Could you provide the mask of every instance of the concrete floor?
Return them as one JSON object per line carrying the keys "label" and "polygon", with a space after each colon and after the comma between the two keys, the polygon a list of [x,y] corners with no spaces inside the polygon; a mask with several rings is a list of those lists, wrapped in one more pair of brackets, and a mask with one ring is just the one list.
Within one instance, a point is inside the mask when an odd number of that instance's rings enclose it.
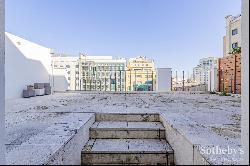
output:
{"label": "concrete floor", "polygon": [[[6,103],[6,121],[7,137],[6,144],[17,143],[20,145],[25,144],[30,140],[36,140],[43,136],[43,131],[52,126],[57,121],[64,119],[68,122],[73,121],[78,118],[78,113],[92,113],[96,112],[107,113],[138,113],[142,112],[153,113],[159,113],[177,130],[183,135],[193,144],[198,144],[205,147],[212,146],[218,146],[222,148],[230,147],[237,150],[241,148],[240,141],[240,135],[241,131],[240,127],[241,99],[239,96],[221,96],[208,94],[192,93],[133,93],[129,94],[93,93],[89,93],[85,94],[77,92],[78,93],[59,93],[49,96],[38,97],[27,99],[22,99],[8,100]],[[218,164],[226,163],[237,164],[241,161],[241,155],[237,154],[232,156],[228,154],[224,155],[220,155],[206,154],[207,159],[213,163]],[[7,149],[7,159],[10,164],[14,154],[22,154],[25,150],[13,147]],[[64,131],[65,127],[62,125],[58,130]],[[49,144],[48,141],[43,140],[44,144]],[[35,149],[40,146],[35,147],[30,146],[31,149]],[[62,142],[68,140],[62,137]],[[75,113],[74,116],[66,113]],[[40,160],[38,154],[36,160]]]}

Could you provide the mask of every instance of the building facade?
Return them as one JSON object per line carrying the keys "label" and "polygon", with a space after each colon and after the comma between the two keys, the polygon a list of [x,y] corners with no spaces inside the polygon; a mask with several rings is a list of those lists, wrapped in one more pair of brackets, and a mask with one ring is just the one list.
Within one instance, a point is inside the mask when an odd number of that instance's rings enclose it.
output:
{"label": "building facade", "polygon": [[241,54],[235,54],[233,55],[232,55],[225,57],[219,59],[218,82],[219,80],[218,89],[221,92],[233,93],[237,94],[241,94]]}
{"label": "building facade", "polygon": [[223,57],[230,56],[234,48],[235,49],[241,47],[241,15],[235,16],[230,15],[225,18],[226,20],[226,36],[223,37]]}
{"label": "building facade", "polygon": [[152,91],[156,90],[156,71],[154,63],[154,61],[152,60],[147,59],[146,57],[140,56],[141,57],[133,58],[129,59],[127,63],[126,76],[126,91]]}
{"label": "building facade", "polygon": [[[58,89],[64,89],[65,85],[61,83],[67,81],[67,90],[71,90],[94,91],[125,91],[125,73],[126,59],[113,59],[112,56],[87,56],[80,54],[79,57],[70,56],[68,55],[58,54],[54,56],[52,61],[53,65],[53,72],[54,84],[58,84],[60,79],[60,85],[54,87],[61,87]],[[62,78],[60,77],[65,76]]]}
{"label": "building facade", "polygon": [[132,58],[128,60],[121,58],[116,59],[111,56],[87,56],[82,54],[81,53],[79,57],[75,57],[61,54],[56,54],[52,57],[53,75],[53,84],[59,89],[55,91],[63,91],[66,86],[66,90],[94,91],[156,91],[156,80],[157,78],[156,71],[153,60],[150,60],[145,57]]}
{"label": "building facade", "polygon": [[[226,17],[226,36],[224,36],[223,44],[224,48],[224,53],[223,58],[219,58],[218,77],[218,91],[223,92],[240,94],[241,92],[241,39],[241,15],[236,16],[232,16],[230,15]],[[237,50],[237,52],[234,51]]]}
{"label": "building facade", "polygon": [[[66,89],[69,90],[78,90],[79,88],[79,82],[77,81],[79,78],[79,67],[78,63],[79,57],[76,57],[63,54],[57,54],[52,57],[53,75],[53,84],[56,84],[55,87],[61,87],[56,83],[58,83],[59,79],[61,83],[66,81]],[[63,88],[58,88],[61,89],[65,89]],[[63,85],[65,88],[64,84]]]}
{"label": "building facade", "polygon": [[113,59],[112,56],[90,56],[80,55],[79,62],[79,71],[80,75],[79,80],[79,89],[77,90],[92,91],[125,91],[125,74],[126,60],[124,59]]}
{"label": "building facade", "polygon": [[213,85],[213,87],[217,87],[216,83],[217,85],[216,79],[211,79],[211,78],[216,76],[212,75],[213,74],[218,70],[218,58],[214,57],[207,57],[209,58],[204,58],[199,61],[199,65],[196,66],[193,70],[193,78],[195,83],[199,84],[206,85],[207,90],[208,90],[208,86],[210,86],[210,90],[213,88],[211,88],[212,86],[210,85]]}

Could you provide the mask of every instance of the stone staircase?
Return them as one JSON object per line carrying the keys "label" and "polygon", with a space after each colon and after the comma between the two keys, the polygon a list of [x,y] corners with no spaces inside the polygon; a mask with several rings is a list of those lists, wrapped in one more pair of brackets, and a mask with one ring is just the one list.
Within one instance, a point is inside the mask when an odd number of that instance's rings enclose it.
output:
{"label": "stone staircase", "polygon": [[171,147],[167,142],[165,136],[165,130],[163,126],[159,120],[159,114],[105,114],[99,113],[101,114],[96,114],[96,121],[90,129],[90,139],[87,143],[82,151],[81,160],[83,165],[152,165],[170,165],[174,164],[174,153]]}

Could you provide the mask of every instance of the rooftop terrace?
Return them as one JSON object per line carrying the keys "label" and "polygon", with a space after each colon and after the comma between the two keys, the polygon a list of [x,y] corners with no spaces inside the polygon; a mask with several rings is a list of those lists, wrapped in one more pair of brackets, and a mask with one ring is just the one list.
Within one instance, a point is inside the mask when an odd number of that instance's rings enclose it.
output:
{"label": "rooftop terrace", "polygon": [[[57,93],[53,95],[26,99],[7,100],[6,102],[7,158],[7,164],[54,164],[58,161],[57,158],[65,159],[65,162],[75,164],[79,163],[79,159],[72,157],[69,162],[67,155],[75,155],[68,153],[75,147],[68,144],[86,143],[86,139],[79,139],[77,134],[86,134],[89,128],[83,128],[94,122],[94,113],[159,113],[163,119],[188,140],[193,146],[198,145],[203,147],[218,146],[222,148],[228,148],[228,144],[231,148],[238,149],[241,147],[240,143],[241,99],[237,96],[221,96],[209,94],[182,92],[176,93],[94,93],[68,92],[70,93]],[[241,157],[238,153],[234,155],[223,155],[203,154],[204,158],[211,164],[239,164]]]}

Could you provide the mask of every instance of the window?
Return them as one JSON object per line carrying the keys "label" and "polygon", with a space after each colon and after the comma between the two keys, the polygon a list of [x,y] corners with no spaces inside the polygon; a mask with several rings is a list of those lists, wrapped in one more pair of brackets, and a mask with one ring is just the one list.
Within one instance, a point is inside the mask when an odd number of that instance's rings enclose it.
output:
{"label": "window", "polygon": [[234,29],[233,28],[232,33],[233,36],[238,34],[238,29]]}
{"label": "window", "polygon": [[238,43],[236,42],[237,43],[233,43],[232,46],[233,49],[238,48]]}

